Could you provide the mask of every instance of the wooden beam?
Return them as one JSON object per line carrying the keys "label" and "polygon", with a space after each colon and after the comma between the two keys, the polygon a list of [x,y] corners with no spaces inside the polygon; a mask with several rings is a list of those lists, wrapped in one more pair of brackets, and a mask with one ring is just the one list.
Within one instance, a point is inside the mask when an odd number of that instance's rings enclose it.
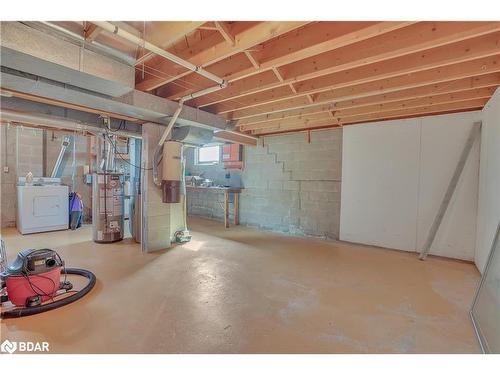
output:
{"label": "wooden beam", "polygon": [[[434,48],[500,31],[500,22],[421,22],[396,31],[379,36],[370,40],[365,40],[350,47],[346,47],[304,60],[298,64],[288,65],[283,71],[286,77],[304,76],[309,75],[311,79],[317,77],[317,70],[329,70],[334,72],[398,57],[429,49]],[[331,60],[336,61],[332,66]]]}
{"label": "wooden beam", "polygon": [[235,143],[252,146],[257,146],[257,138],[246,135],[248,134],[232,131],[222,130],[224,131],[218,131],[214,133],[214,138],[219,140],[228,141]]}
{"label": "wooden beam", "polygon": [[216,31],[218,30],[217,27],[213,26],[200,26],[199,29],[204,30],[212,30]]}
{"label": "wooden beam", "polygon": [[260,68],[260,64],[258,62],[252,54],[252,52],[251,52],[247,50],[243,51],[246,56],[250,62],[251,62],[255,69],[259,69]]}
{"label": "wooden beam", "polygon": [[[472,110],[478,110],[484,107],[488,99],[474,99],[476,100],[465,101],[446,104],[441,104],[424,107],[402,109],[384,112],[380,112],[366,115],[365,113],[358,116],[354,116],[345,118],[339,118],[343,125],[357,123],[363,123],[388,120],[398,118],[406,118],[411,116],[416,117],[433,115],[439,113],[445,113],[458,112]],[[301,127],[301,125],[296,125],[296,127],[291,127],[279,129],[277,128],[270,128],[263,130],[257,130],[252,132],[252,135],[259,136],[278,131],[289,130],[304,130],[306,129],[313,130],[317,127],[323,128],[328,126],[333,127],[338,125],[332,123],[329,125],[325,123],[326,121],[315,123],[309,123],[307,128]]]}
{"label": "wooden beam", "polygon": [[84,34],[85,40],[90,42],[92,41],[101,33],[102,29],[96,25],[92,23],[87,23],[86,21],[86,27],[84,31]]}
{"label": "wooden beam", "polygon": [[[267,43],[257,54],[261,62],[261,70],[267,70],[273,67],[280,67],[286,65],[345,46],[412,25],[416,22],[350,22],[315,22],[298,29],[293,32],[278,39]],[[256,73],[249,70],[242,70],[225,77],[229,82],[245,78]]]}
{"label": "wooden beam", "polygon": [[[253,56],[259,63],[259,71],[252,68],[244,68],[226,75],[225,79],[230,82],[268,72],[273,67],[278,67],[288,64],[344,46],[405,27],[416,22],[314,22],[292,31],[280,37],[269,41],[255,49]],[[176,99],[188,93],[185,89],[167,97],[169,99]],[[201,83],[195,76],[191,76],[189,81],[193,84]]]}
{"label": "wooden beam", "polygon": [[[322,55],[317,57],[317,63],[313,69],[313,73],[305,72],[295,72],[288,79],[286,71],[290,67],[284,67],[283,75],[285,79],[283,82],[269,82],[250,78],[229,84],[227,88],[217,93],[218,95],[207,95],[197,99],[193,102],[193,106],[200,107],[212,106],[218,103],[222,103],[238,98],[238,103],[242,103],[246,97],[253,102],[251,95],[258,95],[261,103],[271,96],[275,100],[279,100],[274,91],[279,91],[280,87],[294,82],[299,92],[308,93],[313,93],[352,82],[366,82],[401,74],[407,74],[426,69],[467,61],[500,53],[500,35],[496,30],[500,29],[500,23],[489,23],[488,27],[493,32],[489,35],[472,37],[469,39],[457,41],[451,44],[406,54],[411,46],[400,47],[403,55],[397,58],[393,56],[390,60],[373,63],[366,63],[377,58],[381,58],[387,54],[383,53],[370,59],[356,57],[356,45],[351,46],[352,51],[347,53],[342,57],[342,61]],[[474,30],[478,33],[484,33],[486,29],[485,25]],[[454,35],[459,39],[463,38],[463,32],[458,32]],[[419,50],[423,43],[414,48]],[[447,40],[452,40],[449,35]],[[341,50],[336,51],[341,55]],[[347,60],[350,55],[352,60]],[[225,108],[230,108],[226,104]]]}
{"label": "wooden beam", "polygon": [[[450,65],[444,68],[436,68],[423,71],[412,74],[406,74],[387,79],[344,87],[337,89],[331,89],[318,93],[315,105],[329,104],[333,101],[352,99],[402,90],[433,84],[492,73],[500,72],[500,55],[479,59],[460,64]],[[254,105],[247,105],[238,110],[221,111],[220,113],[232,112],[227,114],[226,118],[234,120],[259,115],[285,111],[303,107],[308,103],[306,97],[294,97],[288,94],[288,97],[269,103]]]}
{"label": "wooden beam", "polygon": [[[258,44],[290,31],[307,23],[307,22],[270,22],[260,22],[240,32],[236,32],[234,37],[235,41],[234,45],[229,45],[225,40],[217,43],[206,45],[207,41],[203,41],[198,45],[183,52],[181,57],[186,58],[188,61],[197,66],[206,67],[233,55],[248,49]],[[147,91],[158,87],[164,84],[185,76],[191,74],[191,72],[185,72],[184,68],[175,65],[172,70],[172,64],[163,63],[155,68],[161,71],[164,71],[173,78],[167,79],[155,77],[146,79],[136,85],[136,89]]]}
{"label": "wooden beam", "polygon": [[[477,99],[489,99],[495,91],[495,87],[484,88],[462,91],[457,93],[436,95],[422,98],[406,99],[390,102],[385,102],[374,104],[367,104],[359,106],[343,107],[336,108],[334,114],[334,118],[340,118],[344,119],[348,117],[366,115],[374,113],[413,108],[426,107],[439,104],[446,104]],[[240,130],[244,131],[261,129],[265,129],[269,127],[284,127],[296,124],[300,124],[306,120],[294,119],[286,119],[279,121],[272,121],[240,126]],[[330,119],[332,115],[332,110],[303,116],[310,120],[325,120]]]}
{"label": "wooden beam", "polygon": [[226,41],[227,42],[232,46],[236,45],[235,44],[235,37],[231,34],[229,25],[225,22],[215,21],[214,23],[216,28],[221,34]]}
{"label": "wooden beam", "polygon": [[279,68],[273,67],[272,70],[275,75],[280,82],[284,82],[284,79],[281,74],[279,70],[277,69]]}
{"label": "wooden beam", "polygon": [[[205,23],[202,21],[175,21],[171,22],[155,21],[148,21],[146,24],[146,28],[144,34],[144,38],[148,41],[166,50],[172,46],[175,43],[186,35],[192,32]],[[136,66],[146,62],[156,55],[148,51],[136,61]]]}
{"label": "wooden beam", "polygon": [[243,127],[250,125],[295,118],[317,113],[330,112],[332,109],[339,110],[367,105],[388,103],[405,99],[414,99],[437,95],[455,93],[475,89],[489,88],[494,91],[500,84],[500,74],[494,73],[492,74],[429,85],[385,94],[370,96],[358,99],[339,101],[333,104],[325,104],[317,106],[304,107],[283,112],[274,113],[265,115],[259,115],[240,120],[237,122],[236,126]]}

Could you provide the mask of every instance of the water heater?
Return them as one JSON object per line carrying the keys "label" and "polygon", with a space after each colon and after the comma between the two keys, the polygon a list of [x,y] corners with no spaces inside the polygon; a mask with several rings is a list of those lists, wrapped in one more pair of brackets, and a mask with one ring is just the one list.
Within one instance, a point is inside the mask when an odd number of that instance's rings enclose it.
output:
{"label": "water heater", "polygon": [[100,243],[115,242],[123,239],[124,235],[124,193],[123,174],[114,172],[100,172],[93,174],[93,241]]}
{"label": "water heater", "polygon": [[182,143],[175,141],[168,141],[163,144],[162,173],[162,179],[161,183],[163,203],[180,203],[181,199],[182,162],[182,155],[183,147]]}

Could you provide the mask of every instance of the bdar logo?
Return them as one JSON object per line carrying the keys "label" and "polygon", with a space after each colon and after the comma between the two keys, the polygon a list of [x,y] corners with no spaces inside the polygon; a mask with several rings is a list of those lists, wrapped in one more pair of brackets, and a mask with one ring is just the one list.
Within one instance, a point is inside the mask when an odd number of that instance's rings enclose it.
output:
{"label": "bdar logo", "polygon": [[8,353],[10,354],[14,353],[17,349],[17,344],[16,342],[12,342],[8,340],[5,340],[0,346],[0,351],[4,353]]}

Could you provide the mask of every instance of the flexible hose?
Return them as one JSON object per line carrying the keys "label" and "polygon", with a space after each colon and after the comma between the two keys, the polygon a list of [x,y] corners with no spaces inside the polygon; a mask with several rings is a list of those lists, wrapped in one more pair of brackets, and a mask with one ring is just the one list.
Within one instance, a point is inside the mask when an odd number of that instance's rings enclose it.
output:
{"label": "flexible hose", "polygon": [[91,272],[85,269],[67,268],[62,273],[77,275],[85,277],[89,280],[88,284],[78,292],[67,297],[44,305],[22,308],[1,312],[0,317],[2,319],[15,318],[33,315],[55,309],[69,304],[81,298],[91,291],[96,283],[96,276]]}

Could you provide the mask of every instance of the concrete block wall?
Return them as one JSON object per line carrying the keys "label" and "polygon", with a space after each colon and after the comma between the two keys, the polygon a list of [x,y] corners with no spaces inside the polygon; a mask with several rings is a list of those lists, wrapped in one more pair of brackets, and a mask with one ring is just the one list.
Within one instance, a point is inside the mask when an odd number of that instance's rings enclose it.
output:
{"label": "concrete block wall", "polygon": [[[17,203],[17,188],[16,188],[18,177],[24,176],[31,171],[34,176],[41,176],[43,172],[43,131],[39,129],[11,126],[1,126],[0,138],[1,150],[1,179],[0,190],[1,210],[0,227],[13,227],[16,225]],[[8,172],[4,172],[4,167],[8,167]]]}
{"label": "concrete block wall", "polygon": [[[339,234],[342,137],[342,128],[311,132],[310,144],[306,133],[296,133],[276,136],[264,137],[257,147],[244,147],[245,166],[241,178],[244,189],[240,198],[240,223],[268,230],[287,233],[337,239]],[[223,218],[223,212],[211,193],[191,192],[188,196],[188,213],[214,218]],[[223,184],[225,171],[221,165],[206,166],[194,165],[192,151],[187,151],[187,170],[193,174],[205,172],[204,177],[213,179],[217,184]],[[230,173],[241,173],[235,170]]]}
{"label": "concrete block wall", "polygon": [[321,131],[312,132],[309,140],[306,133],[297,133],[263,138],[260,145],[254,148],[246,147],[245,167],[242,177],[245,187],[241,197],[240,212],[241,222],[261,228],[295,234],[337,239],[339,235],[342,129],[333,129]]}
{"label": "concrete block wall", "polygon": [[31,128],[17,127],[17,170],[18,176],[25,176],[28,172],[32,172],[34,176],[43,176],[43,130],[39,129]]}
{"label": "concrete block wall", "polygon": [[[0,228],[7,227],[14,227],[16,223],[17,197],[16,185],[17,177],[17,149],[16,145],[17,141],[17,128],[12,126],[2,126],[0,128],[0,163],[1,167],[0,174],[0,208],[1,212],[0,219]],[[4,171],[4,167],[8,168],[7,172]]]}
{"label": "concrete block wall", "polygon": [[[223,201],[224,203],[224,194],[220,192],[190,191],[188,193],[188,213],[190,214],[221,220],[223,220],[224,216]],[[234,209],[232,204],[230,204],[230,220],[233,220],[234,216]],[[230,201],[232,202],[232,197],[230,197]]]}

